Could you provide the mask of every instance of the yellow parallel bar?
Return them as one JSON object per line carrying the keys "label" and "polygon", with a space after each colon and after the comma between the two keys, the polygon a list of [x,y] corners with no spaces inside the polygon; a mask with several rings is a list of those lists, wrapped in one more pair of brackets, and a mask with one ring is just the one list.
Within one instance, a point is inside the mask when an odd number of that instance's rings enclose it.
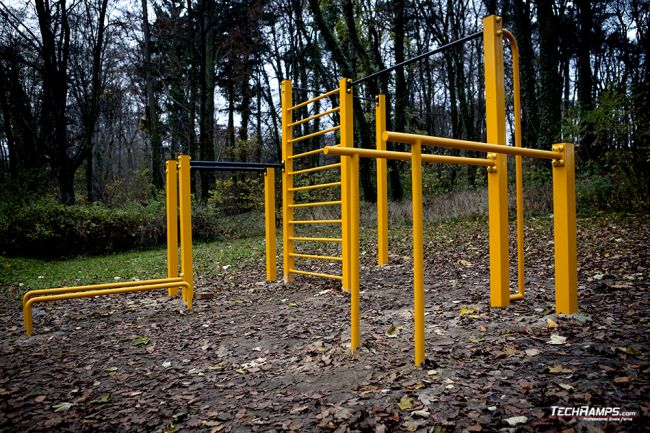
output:
{"label": "yellow parallel bar", "polygon": [[289,224],[295,225],[300,224],[339,224],[342,222],[339,218],[335,220],[295,220],[289,221]]}
{"label": "yellow parallel bar", "polygon": [[516,155],[545,159],[561,159],[561,154],[557,152],[526,148],[519,148],[497,144],[493,144],[494,140],[488,138],[489,143],[464,140],[407,133],[390,131],[385,131],[383,137],[386,141],[411,144],[417,140],[421,140],[422,144],[426,145],[458,149],[470,150],[489,153]]}
{"label": "yellow parallel bar", "polygon": [[342,201],[338,200],[340,201],[332,201],[318,202],[304,203],[291,205],[292,208],[297,208],[314,207],[321,206],[336,205],[340,205]]}
{"label": "yellow parallel bar", "polygon": [[[348,158],[341,158],[341,177],[342,186],[341,191],[341,198],[342,240],[342,255],[343,259],[342,268],[342,290],[347,292],[350,288],[350,226],[349,222],[350,200],[350,188],[349,188],[351,176],[350,167],[350,162]],[[353,111],[352,88],[348,86],[349,80],[342,77],[339,81],[340,97],[340,123],[342,127],[340,135],[340,147],[350,148],[354,147],[353,140]]]}
{"label": "yellow parallel bar", "polygon": [[[493,15],[487,17],[483,20],[484,32],[484,59],[486,102],[486,117],[487,141],[496,144],[464,147],[473,150],[480,150],[482,146],[489,152],[497,152],[494,156],[495,166],[487,169],[488,187],[489,252],[490,268],[490,303],[492,307],[506,307],[510,302],[509,285],[508,205],[507,170],[505,151],[510,149],[520,151],[525,150],[506,146],[505,98],[504,81],[504,62],[501,18]],[[450,142],[446,139],[442,139],[446,144]],[[554,155],[551,151],[546,153]]]}
{"label": "yellow parallel bar", "polygon": [[[327,155],[349,156],[357,153],[361,157],[390,159],[397,160],[403,160],[407,161],[411,160],[411,152],[402,152],[381,150],[358,148],[349,148],[325,146],[322,150]],[[428,163],[441,163],[467,165],[484,166],[489,167],[494,165],[494,161],[489,159],[461,157],[448,156],[444,155],[437,155],[423,154],[421,157],[422,161]]]}
{"label": "yellow parallel bar", "polygon": [[282,104],[282,157],[284,164],[284,169],[282,172],[282,202],[283,216],[282,220],[283,228],[283,265],[284,283],[292,282],[293,278],[289,271],[294,265],[294,259],[289,255],[295,251],[295,247],[292,238],[294,235],[294,226],[288,223],[294,219],[294,211],[291,206],[294,201],[294,193],[289,189],[293,187],[293,178],[287,174],[293,171],[293,146],[290,142],[292,135],[292,127],[288,125],[292,124],[292,113],[289,109],[292,104],[292,82],[289,80],[284,80],[282,84],[282,95],[281,100]]}
{"label": "yellow parallel bar", "polygon": [[350,198],[351,207],[349,216],[350,218],[350,286],[349,286],[351,298],[350,302],[351,320],[351,350],[352,354],[360,346],[360,233],[360,205],[359,182],[359,155],[354,155],[350,157],[351,173]]}
{"label": "yellow parallel bar", "polygon": [[339,186],[341,185],[341,184],[340,180],[339,182],[334,182],[323,184],[319,184],[290,188],[289,191],[297,192],[295,191],[301,191],[317,189]]}
{"label": "yellow parallel bar", "polygon": [[[305,101],[294,106],[288,106],[288,111],[292,111],[325,98],[331,96],[332,96],[338,93],[339,89],[335,89]],[[286,80],[284,81],[288,81],[290,80]]]}
{"label": "yellow parallel bar", "polygon": [[555,279],[556,313],[572,314],[578,311],[577,284],[576,225],[575,174],[574,145],[569,143],[552,146],[563,153],[563,158],[553,164],[553,187],[554,221],[555,269]]}
{"label": "yellow parallel bar", "polygon": [[[285,172],[290,172],[288,168],[287,167],[287,161],[289,161],[311,155],[323,152],[323,148],[320,148],[316,149],[300,153],[293,155],[293,154],[286,157],[285,162]],[[289,146],[292,143],[288,143]]]}
{"label": "yellow parallel bar", "polygon": [[322,260],[337,261],[342,261],[342,257],[330,256],[316,255],[308,254],[296,253],[292,253],[293,258],[294,257],[310,259]]}
{"label": "yellow parallel bar", "polygon": [[341,163],[339,162],[340,163],[336,163],[320,166],[314,167],[306,169],[294,171],[286,174],[290,175],[296,175],[310,173],[328,169],[336,168],[341,167]]}
{"label": "yellow parallel bar", "polygon": [[[376,158],[377,208],[378,240],[378,264],[381,266],[388,264],[388,209],[387,160],[383,158]],[[376,118],[376,151],[386,151],[386,142],[383,138],[383,133],[386,129],[386,100],[385,95],[381,94],[377,96],[375,116]]]}
{"label": "yellow parallel bar", "polygon": [[291,240],[293,241],[314,242],[324,242],[341,243],[343,239],[339,238],[329,238],[307,237],[292,237]]}
{"label": "yellow parallel bar", "polygon": [[277,281],[276,246],[276,235],[275,212],[275,168],[266,168],[264,179],[265,203],[265,229],[266,263],[266,281]]}
{"label": "yellow parallel bar", "polygon": [[193,278],[192,249],[192,231],[191,210],[190,157],[187,155],[180,155],[178,159],[179,175],[179,197],[180,219],[181,262],[181,271],[184,282],[187,283],[184,299],[188,309],[192,308],[194,292]]}
{"label": "yellow parallel bar", "polygon": [[[179,274],[178,271],[178,195],[177,172],[177,161],[169,159],[166,163],[166,210],[167,232],[167,254],[168,278],[177,278]],[[173,297],[178,296],[178,287],[170,287],[168,290],[168,296]]]}
{"label": "yellow parallel bar", "polygon": [[298,138],[291,139],[289,142],[291,143],[295,143],[322,135],[339,130],[340,129],[340,125],[338,125],[333,127],[322,130],[317,131],[313,133],[298,137]]}
{"label": "yellow parallel bar", "polygon": [[33,333],[33,326],[32,307],[34,303],[48,302],[60,300],[73,299],[106,295],[113,294],[131,293],[161,289],[167,289],[173,287],[181,286],[185,289],[189,285],[183,281],[169,281],[164,283],[143,285],[132,287],[125,287],[101,290],[92,290],[80,292],[31,297],[24,305],[24,324],[27,335],[31,336]]}
{"label": "yellow parallel bar", "polygon": [[297,274],[313,276],[324,278],[336,279],[337,280],[341,280],[344,278],[341,276],[333,275],[321,273],[311,272],[298,270],[294,269],[290,269],[289,272],[292,274]]}
{"label": "yellow parallel bar", "polygon": [[[524,242],[524,215],[522,157],[519,155],[515,156],[516,174],[516,210],[517,232],[517,266],[518,292],[516,296],[511,295],[509,300],[514,300],[523,299],[525,294],[525,281]],[[506,29],[502,29],[503,34],[510,43],[512,54],[512,61],[514,112],[515,147],[522,148],[521,118],[520,97],[519,62],[519,51],[517,42],[513,34]]]}
{"label": "yellow parallel bar", "polygon": [[414,338],[415,352],[414,359],[416,367],[420,365],[425,361],[424,309],[424,247],[422,195],[422,173],[421,144],[417,142],[411,145],[411,151],[413,156],[411,162],[412,186],[413,253],[414,297]]}
{"label": "yellow parallel bar", "polygon": [[289,126],[291,127],[300,125],[324,116],[338,112],[340,109],[340,107],[336,107],[331,109],[311,116],[294,122],[288,125]]}

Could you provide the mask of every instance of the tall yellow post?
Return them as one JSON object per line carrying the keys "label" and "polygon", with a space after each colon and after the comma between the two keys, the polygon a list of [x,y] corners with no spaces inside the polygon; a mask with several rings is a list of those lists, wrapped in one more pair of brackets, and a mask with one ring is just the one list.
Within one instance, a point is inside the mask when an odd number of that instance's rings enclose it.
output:
{"label": "tall yellow post", "polygon": [[360,341],[360,256],[359,252],[360,248],[360,238],[359,234],[360,226],[359,174],[359,155],[356,154],[351,157],[343,158],[349,160],[351,170],[350,189],[350,203],[351,207],[350,212],[350,284],[349,288],[351,297],[350,307],[351,311],[351,351],[353,352],[359,347]]}
{"label": "tall yellow post", "polygon": [[[351,255],[351,214],[351,187],[352,183],[351,162],[348,158],[341,158],[341,208],[342,230],[342,287],[344,291],[350,290],[352,283],[350,279]],[[353,138],[353,96],[351,84],[351,80],[344,78],[339,79],[340,109],[340,143],[341,147],[354,147]]]}
{"label": "tall yellow post", "polygon": [[553,189],[554,213],[555,274],[556,313],[572,314],[578,311],[577,288],[576,226],[575,177],[574,145],[570,143],[561,143],[553,146],[553,150],[564,153],[562,160],[553,160]]}
{"label": "tall yellow post", "polygon": [[[169,159],[166,163],[166,210],[167,232],[167,254],[168,278],[174,278],[178,277],[178,207],[177,161]],[[168,296],[173,297],[178,296],[178,286],[168,289]]]}
{"label": "tall yellow post", "polygon": [[266,281],[277,281],[276,250],[276,236],[275,213],[275,168],[267,168],[264,175],[265,199],[265,226],[266,260]]}
{"label": "tall yellow post", "polygon": [[183,280],[189,286],[183,290],[183,298],[188,308],[192,309],[194,291],[193,278],[192,255],[192,233],[191,210],[190,164],[190,156],[181,154],[178,158],[179,184],[180,231],[181,251],[181,272]]}
{"label": "tall yellow post", "polygon": [[292,128],[290,125],[293,121],[292,111],[288,110],[292,107],[293,102],[292,91],[292,84],[291,80],[284,80],[282,83],[282,93],[281,97],[282,107],[282,157],[284,165],[282,176],[282,196],[283,200],[282,204],[283,214],[283,264],[284,282],[287,283],[293,281],[293,275],[290,271],[294,269],[294,258],[292,255],[295,251],[294,241],[290,239],[294,237],[294,227],[290,222],[294,220],[294,211],[292,207],[294,200],[294,195],[291,189],[293,186],[293,176],[287,174],[293,171],[293,160],[290,158],[293,154],[293,146],[290,141],[292,138]]}
{"label": "tall yellow post", "polygon": [[413,246],[414,304],[413,310],[414,322],[415,365],[421,365],[425,358],[424,313],[424,272],[423,223],[422,192],[422,161],[421,144],[418,140],[415,144],[411,145],[412,202]]}
{"label": "tall yellow post", "polygon": [[[489,251],[490,259],[490,303],[492,307],[506,307],[510,302],[509,287],[508,211],[506,154],[493,154],[489,156],[495,159],[495,166],[488,168]],[[493,144],[506,144],[504,73],[502,22],[501,18],[493,15],[483,19],[485,84],[486,92],[486,112],[487,142]]]}
{"label": "tall yellow post", "polygon": [[[377,213],[378,235],[378,264],[381,266],[388,264],[388,199],[387,176],[387,160],[382,158],[376,158],[377,169]],[[386,129],[386,99],[384,94],[379,94],[376,100],[376,150],[386,151],[386,142],[383,138],[383,134]]]}

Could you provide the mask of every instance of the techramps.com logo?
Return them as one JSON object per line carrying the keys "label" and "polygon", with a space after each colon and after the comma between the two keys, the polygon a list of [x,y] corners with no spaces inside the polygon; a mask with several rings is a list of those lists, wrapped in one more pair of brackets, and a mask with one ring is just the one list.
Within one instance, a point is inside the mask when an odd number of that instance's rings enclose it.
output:
{"label": "techramps.com logo", "polygon": [[639,416],[637,411],[628,410],[618,407],[602,407],[580,406],[576,407],[564,406],[551,406],[551,413],[550,417],[556,419],[563,419],[574,418],[586,421],[631,421]]}

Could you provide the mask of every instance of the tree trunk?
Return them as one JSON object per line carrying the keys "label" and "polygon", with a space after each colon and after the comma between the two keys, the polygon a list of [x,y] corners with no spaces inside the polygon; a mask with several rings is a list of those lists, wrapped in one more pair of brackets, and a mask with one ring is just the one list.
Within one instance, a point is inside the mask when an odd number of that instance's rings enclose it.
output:
{"label": "tree trunk", "polygon": [[[392,0],[393,12],[393,20],[394,54],[395,64],[399,63],[405,60],[404,44],[405,24],[405,0]],[[395,101],[394,130],[399,132],[406,131],[406,118],[405,114],[407,109],[406,84],[405,76],[403,68],[398,68],[395,72]],[[400,174],[403,164],[399,162],[396,162],[397,169],[389,171],[389,182],[391,198],[396,201],[401,201],[404,196],[404,191],[401,182]],[[404,151],[404,145],[397,145],[395,150]]]}
{"label": "tree trunk", "polygon": [[532,44],[532,34],[530,22],[530,5],[529,0],[514,0],[514,18],[517,41],[520,51],[520,71],[521,93],[522,121],[522,136],[523,146],[528,147],[537,147],[537,133],[539,126],[538,107],[536,91],[535,85],[536,81],[536,74],[534,64],[535,59]]}
{"label": "tree trunk", "polygon": [[562,87],[558,69],[559,63],[557,21],[553,11],[553,1],[537,0],[537,12],[539,27],[539,43],[540,49],[539,58],[540,80],[540,96],[539,100],[540,114],[540,126],[538,144],[542,149],[548,149],[560,138]]}
{"label": "tree trunk", "polygon": [[[215,81],[215,57],[214,34],[214,3],[210,0],[202,0],[201,5],[200,27],[202,56],[200,79],[200,115],[199,138],[199,151],[201,160],[214,160],[215,156],[214,145],[214,103]],[[210,171],[202,171],[200,175],[201,181],[201,200],[207,201],[214,177]]]}

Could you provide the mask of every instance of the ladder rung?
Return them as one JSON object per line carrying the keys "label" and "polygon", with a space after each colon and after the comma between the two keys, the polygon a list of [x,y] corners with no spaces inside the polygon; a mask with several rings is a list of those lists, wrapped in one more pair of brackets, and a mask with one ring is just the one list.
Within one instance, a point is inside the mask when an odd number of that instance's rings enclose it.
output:
{"label": "ladder rung", "polygon": [[311,207],[322,206],[335,205],[339,205],[343,202],[339,201],[330,201],[320,202],[304,203],[289,205],[290,208],[298,208]]}
{"label": "ladder rung", "polygon": [[336,219],[338,220],[299,220],[289,221],[289,224],[295,224],[293,225],[300,224],[341,224],[342,220],[340,219]]}
{"label": "ladder rung", "polygon": [[336,107],[329,110],[315,114],[311,116],[294,122],[286,126],[291,127],[296,126],[327,115],[335,113],[340,111],[340,107]]}
{"label": "ladder rung", "polygon": [[324,242],[341,243],[343,239],[339,238],[329,238],[307,237],[289,237],[290,242],[291,241],[312,242]]}
{"label": "ladder rung", "polygon": [[339,125],[332,127],[302,136],[288,140],[289,143],[294,143],[312,138],[332,132],[336,131],[340,129],[340,125]]}
{"label": "ladder rung", "polygon": [[293,192],[297,191],[301,191],[317,189],[324,188],[339,186],[341,185],[341,184],[340,180],[339,182],[334,182],[322,184],[311,185],[298,187],[290,188],[287,190]]}
{"label": "ladder rung", "polygon": [[288,156],[287,158],[290,159],[295,159],[323,152],[323,150],[324,149],[320,148],[318,149],[317,149],[300,153],[293,155]]}
{"label": "ladder rung", "polygon": [[332,279],[341,280],[343,279],[342,276],[320,273],[304,271],[294,269],[290,269],[289,272],[293,274],[297,274],[313,276]]}
{"label": "ladder rung", "polygon": [[315,172],[332,168],[336,168],[341,166],[342,165],[339,161],[339,163],[328,164],[328,165],[314,167],[306,169],[289,172],[285,173],[288,175],[293,175],[304,174],[308,173]]}
{"label": "ladder rung", "polygon": [[338,261],[342,261],[342,257],[331,256],[313,255],[311,254],[293,253],[288,254],[292,257],[296,257],[309,259],[324,260]]}

